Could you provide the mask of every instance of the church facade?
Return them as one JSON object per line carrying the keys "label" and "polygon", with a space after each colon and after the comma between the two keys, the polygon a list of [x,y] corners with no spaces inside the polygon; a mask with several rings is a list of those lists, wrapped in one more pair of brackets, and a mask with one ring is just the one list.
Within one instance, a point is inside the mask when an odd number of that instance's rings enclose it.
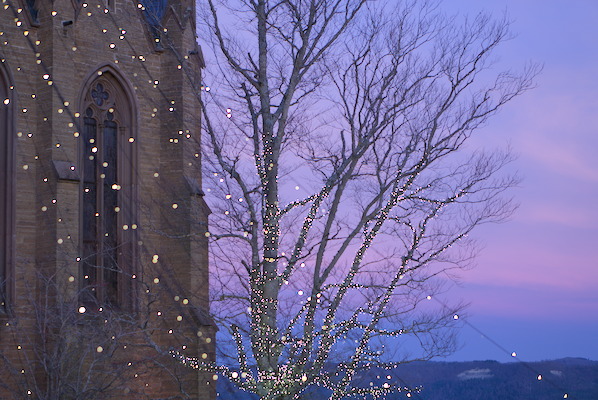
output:
{"label": "church facade", "polygon": [[52,0],[1,0],[0,19],[0,399],[213,399],[215,380],[179,362],[177,354],[211,361],[214,356],[214,326],[209,317],[207,231],[208,209],[201,190],[200,107],[202,56],[196,41],[194,0]]}

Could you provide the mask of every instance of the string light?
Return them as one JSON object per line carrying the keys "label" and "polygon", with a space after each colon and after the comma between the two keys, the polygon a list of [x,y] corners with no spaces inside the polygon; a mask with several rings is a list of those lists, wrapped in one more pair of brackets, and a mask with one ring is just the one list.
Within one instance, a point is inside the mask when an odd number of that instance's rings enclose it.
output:
{"label": "string light", "polygon": [[[301,372],[296,373],[290,372],[291,368],[287,368],[282,372],[278,373],[266,374],[260,378],[252,375],[245,371],[240,374],[238,372],[229,370],[226,375],[233,379],[263,379],[267,381],[277,381],[280,379],[279,385],[284,386],[279,389],[282,392],[290,391],[295,383],[319,382],[316,378],[307,376],[307,375]],[[330,191],[325,191],[318,196],[312,197],[292,203],[291,209],[296,206],[303,205],[313,202],[314,205],[319,202],[318,207],[312,208],[313,212],[310,211],[305,221],[304,229],[301,229],[301,235],[305,234],[305,238],[309,230],[318,217],[318,208],[323,201],[328,197]],[[293,272],[299,258],[301,249],[293,251],[290,257],[291,261],[287,264],[291,267],[282,276],[287,277]],[[322,332],[318,333],[323,338],[332,338],[332,332],[339,328],[337,325],[330,323],[322,326]],[[362,262],[371,243],[371,240],[365,240],[363,245],[356,254],[355,262]],[[384,391],[391,388],[390,384],[385,382],[380,388],[374,388],[378,391],[369,391],[368,394],[374,393],[379,396],[384,394],[391,393]],[[275,224],[265,229],[264,233],[268,235],[279,236],[280,234],[280,228]],[[376,234],[374,228],[369,230],[364,227],[364,232],[366,239],[372,239]],[[206,371],[213,371],[218,368],[211,363],[206,362],[205,364],[201,364]],[[278,259],[278,254],[274,257],[263,257],[263,261],[269,263],[276,263]],[[387,220],[389,216],[390,211],[387,212],[381,211],[378,217],[381,220]],[[269,243],[263,248],[276,252],[276,244]],[[192,360],[182,356],[176,356],[184,363],[193,364]],[[260,278],[255,281],[256,288],[265,284],[265,280]],[[267,163],[267,169],[272,170],[279,167],[274,163]],[[358,284],[349,283],[346,287],[358,289],[358,288],[363,287]],[[276,204],[275,211],[275,215],[282,215],[285,210],[280,210]],[[232,116],[232,109],[228,108],[226,110],[226,117],[230,119]],[[353,281],[358,272],[351,271],[349,282]],[[255,390],[257,387],[255,381],[249,383],[247,387]],[[263,309],[261,304],[257,304],[254,306],[259,307],[254,314],[260,314]],[[148,82],[156,87],[160,83],[156,80],[150,80]],[[158,255],[154,255],[152,258],[152,263],[156,264],[158,261]],[[322,386],[329,385],[330,389],[335,386],[329,382],[322,382]],[[206,92],[210,92],[210,86],[202,86],[202,90]],[[140,62],[145,62],[146,60],[144,56],[140,55],[137,57]],[[262,183],[268,184],[264,174],[260,175],[263,180]],[[265,347],[278,345],[275,343],[264,343]],[[275,277],[281,282],[289,283],[285,278],[281,280],[279,276]],[[85,307],[79,307],[79,313],[85,313]],[[141,10],[145,10],[145,7],[141,3],[137,5]],[[123,40],[126,31],[122,30],[120,39]],[[301,296],[305,293],[302,289],[296,292]],[[201,357],[204,361],[207,357],[206,353],[203,353]],[[172,144],[179,144],[178,140],[172,139]],[[320,208],[319,214],[325,214],[325,210]],[[305,268],[306,264],[301,262],[299,267]],[[215,374],[211,377],[215,380],[218,379],[218,375]],[[249,232],[244,230],[244,236],[249,236]],[[159,279],[155,278],[154,283],[159,284]],[[158,110],[154,108],[154,114],[151,116],[154,117]],[[43,78],[49,81],[48,84],[53,83],[49,78]],[[226,200],[231,199],[232,195],[227,195]],[[206,338],[206,343],[210,342],[212,338]],[[114,43],[110,44],[110,48],[115,48]],[[205,232],[206,237],[210,236],[210,232]],[[263,296],[263,292],[259,291],[258,296]],[[318,299],[322,296],[319,292],[316,297]],[[154,173],[154,177],[158,178],[158,172]],[[220,183],[224,183],[224,178],[220,178]],[[407,392],[407,397],[411,397],[411,392]],[[176,203],[173,203],[172,208],[176,209]],[[458,316],[456,313],[453,318],[458,320]],[[104,13],[108,13],[108,9],[104,8]],[[239,197],[239,203],[242,202],[243,198]],[[248,307],[248,312],[251,313],[252,309]],[[87,3],[83,3],[83,7],[87,7]],[[170,107],[169,111],[174,111],[174,108]],[[299,186],[295,186],[295,190],[299,190]],[[132,275],[132,279],[136,279],[136,275]],[[176,68],[181,69],[180,63]],[[77,47],[72,47],[73,51],[75,51]],[[86,15],[91,16],[91,11]],[[105,34],[107,29],[102,29]],[[162,315],[160,310],[157,315]],[[330,343],[335,343],[337,338]],[[311,297],[309,297],[307,301],[311,301]],[[177,318],[181,317],[181,321],[183,317],[179,315]],[[330,332],[331,333],[322,333],[325,331]],[[103,348],[100,345],[97,349]],[[55,10],[52,15],[56,15]],[[135,60],[135,55],[131,57]],[[400,275],[401,280],[404,275]],[[351,374],[355,371],[354,370],[351,370]],[[27,170],[26,165],[23,168]],[[291,387],[283,387],[286,385]],[[428,295],[428,300],[431,298]],[[136,378],[139,375],[135,374]],[[225,375],[219,371],[220,374]]]}

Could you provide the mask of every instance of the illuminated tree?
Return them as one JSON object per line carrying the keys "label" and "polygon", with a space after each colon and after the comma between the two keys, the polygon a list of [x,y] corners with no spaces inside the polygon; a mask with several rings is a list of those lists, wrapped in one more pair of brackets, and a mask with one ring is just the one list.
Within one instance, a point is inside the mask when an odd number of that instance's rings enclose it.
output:
{"label": "illuminated tree", "polygon": [[498,109],[531,86],[535,67],[518,74],[492,70],[491,54],[508,35],[508,22],[480,15],[472,19],[449,18],[428,2],[402,2],[398,7],[362,0],[208,1],[197,20],[209,23],[205,36],[215,54],[204,80],[203,108],[205,139],[206,189],[213,213],[210,232],[213,263],[212,307],[221,327],[220,347],[235,358],[231,368],[183,359],[201,368],[220,372],[242,389],[256,394],[262,399],[296,399],[315,385],[327,388],[331,400],[366,393],[376,396],[406,388],[386,382],[371,385],[359,381],[357,371],[376,365],[389,368],[401,362],[447,354],[452,349],[451,330],[460,307],[436,306],[428,301],[442,290],[442,284],[454,271],[469,265],[475,251],[467,235],[478,225],[505,219],[514,206],[503,194],[516,180],[499,172],[511,158],[507,152],[486,153],[467,147],[468,140]]}

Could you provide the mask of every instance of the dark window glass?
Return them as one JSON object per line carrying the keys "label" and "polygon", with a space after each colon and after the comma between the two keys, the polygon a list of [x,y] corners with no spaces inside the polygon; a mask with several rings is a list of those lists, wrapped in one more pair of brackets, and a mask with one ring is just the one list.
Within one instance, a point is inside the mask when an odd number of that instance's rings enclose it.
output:
{"label": "dark window glass", "polygon": [[151,33],[154,39],[154,40],[158,40],[157,45],[161,49],[161,43],[159,42],[161,29],[161,21],[165,13],[167,7],[168,1],[166,0],[147,0],[144,4],[144,9],[143,13],[149,25]]}
{"label": "dark window glass", "polygon": [[6,300],[5,295],[7,270],[8,266],[9,238],[10,233],[9,226],[8,210],[9,202],[9,184],[10,178],[7,173],[10,169],[8,164],[9,152],[13,150],[9,148],[8,115],[8,108],[9,104],[5,104],[4,100],[8,98],[5,82],[0,73],[0,305],[2,310]]}
{"label": "dark window glass", "polygon": [[83,242],[82,271],[84,288],[83,299],[87,302],[91,301],[95,299],[98,281],[97,280],[97,269],[98,267],[97,256],[99,250],[97,221],[99,217],[97,214],[97,164],[98,160],[97,135],[97,123],[93,116],[93,111],[88,107],[84,121],[83,185],[83,216],[82,214]]}
{"label": "dark window glass", "polygon": [[168,0],[148,0],[144,2],[144,15],[150,26],[154,27],[158,27],[165,13],[168,4]]}
{"label": "dark window glass", "polygon": [[102,216],[103,228],[102,232],[103,243],[102,247],[103,251],[104,283],[105,291],[105,301],[112,303],[117,303],[118,296],[118,256],[117,250],[118,243],[117,236],[118,232],[117,228],[118,224],[117,214],[119,187],[117,180],[117,168],[118,164],[117,155],[117,125],[113,120],[113,113],[108,113],[107,118],[104,122],[103,139],[103,166],[102,170],[104,174],[102,200],[103,204],[102,211]]}
{"label": "dark window glass", "polygon": [[[82,269],[84,287],[82,296],[84,301],[118,305],[118,280],[119,268],[118,257],[119,251],[118,228],[119,192],[121,188],[118,181],[118,126],[111,111],[106,114],[106,118],[100,127],[92,109],[87,108],[84,119],[83,189],[82,226],[83,248]],[[99,83],[92,92],[95,103],[100,105],[108,98]]]}
{"label": "dark window glass", "polygon": [[32,21],[36,24],[39,23],[38,19],[38,15],[39,11],[37,6],[36,4],[36,0],[26,0],[26,2],[27,8],[31,16]]}

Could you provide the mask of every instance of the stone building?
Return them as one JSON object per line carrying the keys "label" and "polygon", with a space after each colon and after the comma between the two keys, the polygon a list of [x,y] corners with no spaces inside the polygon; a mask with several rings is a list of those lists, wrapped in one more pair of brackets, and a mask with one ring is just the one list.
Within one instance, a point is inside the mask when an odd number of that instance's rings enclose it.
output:
{"label": "stone building", "polygon": [[202,196],[200,166],[200,104],[202,56],[196,41],[195,0],[0,0],[0,26],[0,398],[87,399],[213,399],[215,381],[180,363],[173,353],[212,360],[214,328],[208,315],[207,207]]}

